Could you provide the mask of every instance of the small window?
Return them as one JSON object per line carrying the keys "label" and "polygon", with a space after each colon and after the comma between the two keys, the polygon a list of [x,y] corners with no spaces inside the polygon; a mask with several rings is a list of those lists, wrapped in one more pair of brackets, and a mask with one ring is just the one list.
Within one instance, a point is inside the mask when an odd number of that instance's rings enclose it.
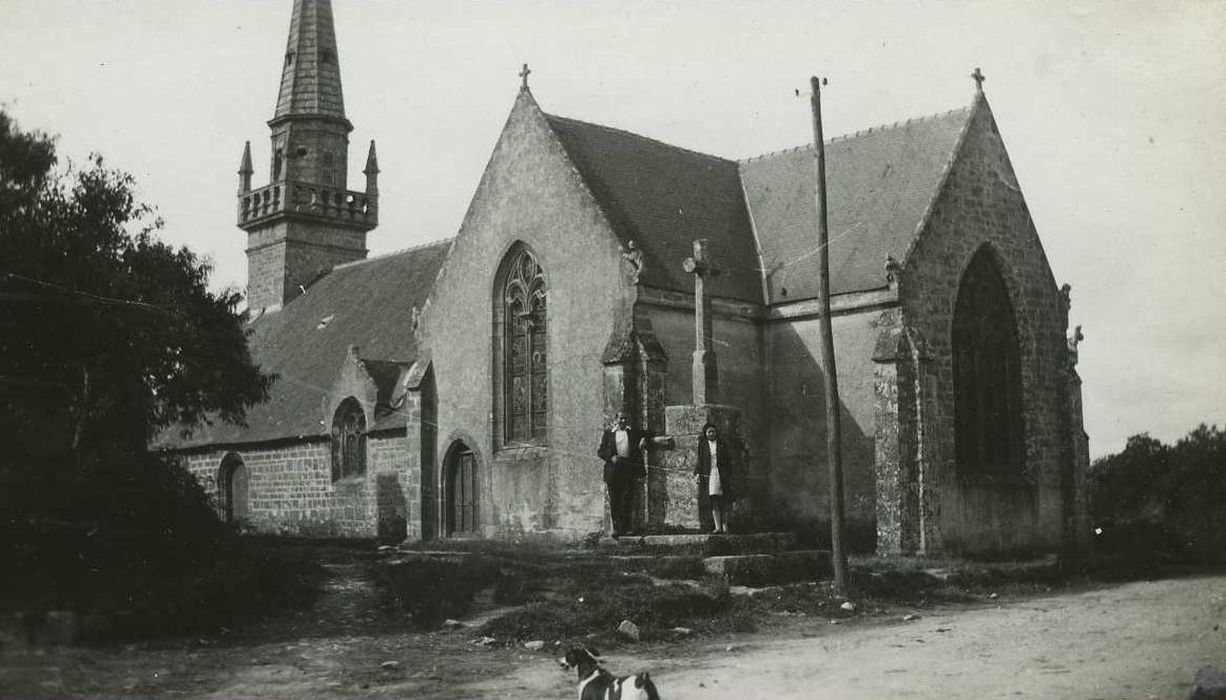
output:
{"label": "small window", "polygon": [[274,153],[272,178],[275,182],[281,179],[284,157],[282,148],[277,148]]}
{"label": "small window", "polygon": [[322,49],[319,53],[320,62],[324,64],[331,64],[335,62],[335,56],[333,52],[329,49]]}
{"label": "small window", "polygon": [[293,63],[294,57],[294,52],[290,51],[285,54],[285,65],[290,67]]}
{"label": "small window", "polygon": [[323,168],[322,173],[323,185],[330,187],[337,187],[336,176],[334,165],[335,158],[333,153],[329,151],[325,151],[322,155],[322,164]]}
{"label": "small window", "polygon": [[332,482],[366,473],[366,420],[361,405],[352,397],[343,401],[335,414],[332,429]]}

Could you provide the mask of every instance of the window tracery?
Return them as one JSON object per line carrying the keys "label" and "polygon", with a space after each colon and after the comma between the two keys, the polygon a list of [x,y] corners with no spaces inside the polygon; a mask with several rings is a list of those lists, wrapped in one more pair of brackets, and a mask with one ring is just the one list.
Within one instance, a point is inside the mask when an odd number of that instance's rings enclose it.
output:
{"label": "window tracery", "polygon": [[525,246],[519,246],[510,253],[503,267],[500,303],[502,333],[499,362],[502,372],[501,426],[504,445],[529,443],[542,444],[547,440],[548,384],[547,380],[548,344],[546,280],[542,269],[530,251]]}
{"label": "window tracery", "polygon": [[357,475],[364,474],[366,469],[366,418],[360,404],[353,398],[348,398],[337,408],[332,427],[332,482]]}

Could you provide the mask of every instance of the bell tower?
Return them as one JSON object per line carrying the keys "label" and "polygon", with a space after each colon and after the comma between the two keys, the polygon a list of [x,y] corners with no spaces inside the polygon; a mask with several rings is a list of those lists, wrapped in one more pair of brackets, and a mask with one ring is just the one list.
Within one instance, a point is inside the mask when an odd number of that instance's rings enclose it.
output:
{"label": "bell tower", "polygon": [[249,314],[278,310],[321,274],[340,264],[366,258],[366,234],[377,226],[377,165],[373,140],[368,154],[365,191],[347,190],[349,134],[354,128],[345,115],[332,8],[329,0],[294,0],[276,109],[269,123],[271,142],[269,184],[253,189],[249,142],[244,151],[239,173],[238,226],[248,233],[248,269],[247,298]]}

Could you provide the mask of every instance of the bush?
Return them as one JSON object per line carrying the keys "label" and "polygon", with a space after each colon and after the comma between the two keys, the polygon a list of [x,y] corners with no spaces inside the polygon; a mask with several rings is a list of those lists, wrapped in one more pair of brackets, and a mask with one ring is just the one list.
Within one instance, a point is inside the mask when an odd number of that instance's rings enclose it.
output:
{"label": "bush", "polygon": [[0,508],[11,515],[0,524],[0,604],[14,611],[71,610],[106,622],[89,626],[95,638],[148,636],[211,631],[246,617],[310,600],[315,582],[310,570],[290,568],[288,561],[243,542],[217,518],[205,492],[185,469],[153,454],[110,451],[76,464],[60,464],[54,468],[7,470],[0,481]]}
{"label": "bush", "polygon": [[1226,432],[1202,424],[1171,447],[1144,434],[1130,437],[1123,452],[1097,460],[1091,468],[1089,478],[1092,516],[1099,533],[1095,547],[1101,554],[1145,560],[1210,563],[1226,561],[1226,481]]}

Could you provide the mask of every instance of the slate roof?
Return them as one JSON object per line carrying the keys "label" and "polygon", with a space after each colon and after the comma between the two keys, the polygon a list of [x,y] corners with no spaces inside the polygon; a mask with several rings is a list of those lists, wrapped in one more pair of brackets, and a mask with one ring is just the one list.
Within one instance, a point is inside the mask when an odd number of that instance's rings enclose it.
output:
{"label": "slate roof", "polygon": [[[884,264],[889,254],[902,263],[931,202],[935,198],[947,167],[952,163],[959,140],[976,107],[971,107],[861,132],[827,141],[826,153],[830,251],[831,292],[836,294],[886,287]],[[814,298],[818,293],[814,149],[810,146],[748,159],[740,163],[740,173],[767,276],[768,304]]]}
{"label": "slate roof", "polygon": [[692,240],[707,237],[713,262],[724,271],[710,284],[713,295],[758,302],[762,296],[758,258],[749,223],[736,162],[680,148],[620,130],[546,114],[549,123],[621,239],[624,248],[632,238],[645,255],[641,282],[654,287],[692,293],[694,286],[693,277],[682,269],[682,261],[693,254]]}
{"label": "slate roof", "polygon": [[186,448],[218,444],[250,443],[329,434],[330,426],[320,423],[324,398],[337,379],[350,345],[357,345],[368,372],[377,381],[379,406],[373,430],[404,426],[403,417],[388,410],[396,382],[418,355],[411,328],[412,309],[423,304],[451,243],[447,240],[336,267],[279,310],[251,321],[249,344],[255,362],[265,371],[280,375],[272,387],[269,400],[248,410],[246,428],[217,421],[209,426],[199,426],[189,439],[169,432],[158,441],[160,447]]}
{"label": "slate roof", "polygon": [[[814,160],[812,146],[759,156],[738,162],[690,151],[620,130],[548,114],[546,118],[625,245],[632,238],[643,251],[646,263],[643,284],[683,292],[693,291],[693,278],[681,269],[681,261],[692,254],[692,239],[708,237],[716,264],[725,272],[712,283],[713,295],[770,304],[814,298],[817,294],[816,218]],[[836,294],[886,287],[884,265],[887,254],[902,262],[953,157],[961,135],[976,107],[970,107],[864,131],[828,141],[826,151],[828,185],[831,291]],[[763,269],[768,298],[763,300]]]}

